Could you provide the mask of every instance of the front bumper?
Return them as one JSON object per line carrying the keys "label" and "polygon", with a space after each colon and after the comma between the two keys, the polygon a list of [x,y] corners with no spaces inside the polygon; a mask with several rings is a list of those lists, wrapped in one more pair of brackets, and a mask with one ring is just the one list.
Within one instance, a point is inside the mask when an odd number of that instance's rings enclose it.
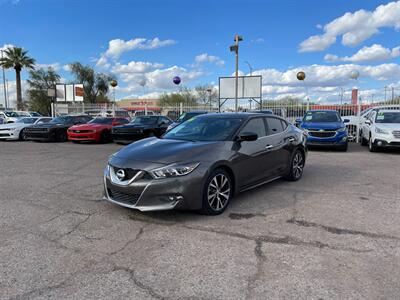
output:
{"label": "front bumper", "polygon": [[68,139],[74,141],[100,141],[100,132],[89,132],[77,133],[68,131]]}
{"label": "front bumper", "polygon": [[42,132],[38,132],[25,130],[25,135],[27,140],[42,141],[51,141],[55,139],[55,132],[50,131]]}
{"label": "front bumper", "polygon": [[347,132],[336,132],[335,136],[324,138],[316,137],[309,135],[307,137],[307,145],[310,146],[342,146],[348,143],[348,136]]}
{"label": "front bumper", "polygon": [[396,138],[394,135],[390,134],[375,134],[373,141],[371,142],[375,143],[373,144],[379,147],[391,147],[395,148],[400,147],[400,138]]}
{"label": "front bumper", "polygon": [[20,131],[18,130],[0,130],[0,139],[9,140],[18,140],[19,138]]}
{"label": "front bumper", "polygon": [[114,141],[129,142],[135,141],[141,139],[148,137],[149,136],[145,133],[143,132],[139,133],[112,133],[112,137]]}
{"label": "front bumper", "polygon": [[112,203],[125,207],[135,209],[142,211],[155,211],[177,209],[188,209],[193,210],[202,208],[202,195],[203,181],[206,171],[199,166],[191,173],[187,175],[173,178],[157,179],[143,178],[133,182],[126,186],[122,186],[111,179],[110,172],[108,166],[104,171],[104,199]]}

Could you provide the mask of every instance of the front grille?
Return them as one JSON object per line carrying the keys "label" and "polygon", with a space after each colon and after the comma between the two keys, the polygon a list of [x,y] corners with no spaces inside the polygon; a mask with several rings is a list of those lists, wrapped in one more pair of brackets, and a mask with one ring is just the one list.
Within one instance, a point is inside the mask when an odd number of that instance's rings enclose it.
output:
{"label": "front grille", "polygon": [[310,136],[321,138],[327,138],[334,137],[336,135],[336,131],[310,131],[308,132]]}
{"label": "front grille", "polygon": [[139,199],[140,195],[141,194],[129,194],[112,189],[108,188],[107,190],[109,195],[111,199],[117,202],[118,202],[130,205],[135,205]]}
{"label": "front grille", "polygon": [[94,131],[91,130],[70,130],[74,133],[90,133]]}
{"label": "front grille", "polygon": [[115,173],[119,170],[121,169],[124,170],[125,174],[125,178],[122,180],[126,181],[132,179],[140,170],[128,168],[121,168],[113,167],[113,169]]}
{"label": "front grille", "polygon": [[47,128],[36,128],[32,127],[34,128],[26,128],[25,131],[28,132],[46,132],[48,131]]}
{"label": "front grille", "polygon": [[0,132],[0,137],[9,137],[10,135],[11,134],[1,133]]}
{"label": "front grille", "polygon": [[392,133],[395,138],[400,138],[400,131],[393,131]]}
{"label": "front grille", "polygon": [[113,133],[120,134],[118,133],[122,133],[133,134],[140,133],[143,131],[140,129],[124,129],[120,128],[122,129],[115,129],[114,128]]}
{"label": "front grille", "polygon": [[0,129],[0,131],[8,131],[10,129],[8,128],[3,128],[5,129]]}

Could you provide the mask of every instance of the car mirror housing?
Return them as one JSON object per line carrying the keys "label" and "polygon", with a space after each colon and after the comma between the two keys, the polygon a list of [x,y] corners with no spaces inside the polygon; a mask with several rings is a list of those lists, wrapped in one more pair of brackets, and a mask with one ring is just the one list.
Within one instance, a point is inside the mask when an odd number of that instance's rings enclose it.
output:
{"label": "car mirror housing", "polygon": [[365,122],[367,125],[371,125],[371,121],[370,120],[366,120]]}
{"label": "car mirror housing", "polygon": [[351,121],[349,119],[345,119],[344,118],[343,123],[349,123]]}
{"label": "car mirror housing", "polygon": [[240,134],[237,139],[237,141],[241,142],[244,141],[254,141],[258,139],[258,135],[252,132],[245,132],[241,134]]}

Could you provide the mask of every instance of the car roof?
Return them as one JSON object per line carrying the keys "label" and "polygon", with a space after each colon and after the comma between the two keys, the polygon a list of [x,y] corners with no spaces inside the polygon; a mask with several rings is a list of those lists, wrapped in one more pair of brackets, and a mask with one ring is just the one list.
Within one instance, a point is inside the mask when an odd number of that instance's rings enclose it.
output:
{"label": "car roof", "polygon": [[[263,115],[262,113],[244,112],[226,112],[224,113],[210,113],[197,116],[196,118],[204,118],[217,117],[215,116],[222,118],[242,118],[246,119],[252,117],[259,117]],[[272,117],[279,117],[274,115],[269,114],[264,114],[265,116]]]}
{"label": "car roof", "polygon": [[400,111],[400,109],[381,109],[380,108],[379,113],[394,112],[399,113]]}
{"label": "car roof", "polygon": [[322,109],[318,109],[316,110],[309,110],[306,112],[332,112],[337,113],[337,110]]}

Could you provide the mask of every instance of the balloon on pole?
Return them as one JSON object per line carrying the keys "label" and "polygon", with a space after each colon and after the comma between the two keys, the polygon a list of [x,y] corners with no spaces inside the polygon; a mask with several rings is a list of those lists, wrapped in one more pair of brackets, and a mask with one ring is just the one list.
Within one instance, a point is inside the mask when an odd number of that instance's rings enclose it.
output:
{"label": "balloon on pole", "polygon": [[297,79],[301,81],[305,80],[306,76],[305,72],[301,71],[300,70],[297,74]]}
{"label": "balloon on pole", "polygon": [[356,80],[358,79],[360,74],[359,73],[357,70],[355,70],[350,73],[350,78]]}
{"label": "balloon on pole", "polygon": [[119,83],[115,80],[111,80],[110,83],[110,84],[114,89],[118,84]]}
{"label": "balloon on pole", "polygon": [[176,85],[179,85],[181,82],[181,78],[179,76],[175,76],[173,79],[173,83]]}

